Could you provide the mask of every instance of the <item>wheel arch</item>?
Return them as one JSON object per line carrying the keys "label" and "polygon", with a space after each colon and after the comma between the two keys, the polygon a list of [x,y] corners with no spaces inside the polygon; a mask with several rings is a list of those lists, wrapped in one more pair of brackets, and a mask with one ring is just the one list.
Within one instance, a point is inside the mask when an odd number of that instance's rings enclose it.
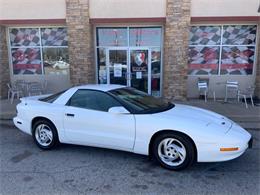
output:
{"label": "wheel arch", "polygon": [[36,116],[38,117],[34,117],[32,120],[31,125],[31,134],[33,131],[33,127],[36,122],[40,120],[45,120],[51,123],[55,128],[57,132],[58,135],[58,133],[57,129],[54,123],[49,119],[45,117],[41,116]]}
{"label": "wheel arch", "polygon": [[192,144],[195,151],[194,150],[195,154],[195,160],[197,163],[197,159],[198,153],[197,148],[195,143],[191,137],[184,133],[176,130],[164,129],[166,130],[160,130],[153,134],[150,140],[149,145],[149,157],[152,157],[152,147],[156,137],[162,134],[167,133],[173,133],[178,134],[184,136],[190,140]]}

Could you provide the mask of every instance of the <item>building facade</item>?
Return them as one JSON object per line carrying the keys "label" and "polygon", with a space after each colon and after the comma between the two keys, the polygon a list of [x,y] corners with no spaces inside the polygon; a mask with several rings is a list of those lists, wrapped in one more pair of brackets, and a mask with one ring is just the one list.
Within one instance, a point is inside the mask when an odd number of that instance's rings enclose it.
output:
{"label": "building facade", "polygon": [[0,80],[1,98],[5,98],[7,94],[7,83],[23,80],[30,81],[48,81],[48,92],[53,92],[65,89],[72,85],[78,85],[87,83],[120,84],[132,86],[155,96],[162,96],[168,99],[181,99],[198,97],[197,83],[198,79],[207,79],[209,83],[209,89],[215,91],[217,97],[223,97],[227,80],[238,81],[241,89],[245,89],[249,86],[256,86],[255,95],[260,98],[260,64],[259,33],[260,17],[258,0],[235,0],[216,0],[212,1],[204,0],[68,0],[45,0],[40,1],[26,0],[22,1],[16,0],[0,1]]}

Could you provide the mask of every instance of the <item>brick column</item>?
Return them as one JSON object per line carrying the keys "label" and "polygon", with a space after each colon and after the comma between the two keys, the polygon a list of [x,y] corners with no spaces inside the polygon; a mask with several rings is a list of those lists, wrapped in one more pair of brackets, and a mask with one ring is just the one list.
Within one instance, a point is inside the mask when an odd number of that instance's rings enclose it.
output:
{"label": "brick column", "polygon": [[92,33],[92,29],[91,25],[89,21],[89,0],[66,0],[66,20],[68,31],[68,45],[69,49],[70,69],[70,77],[72,85],[77,85],[89,83],[95,83],[95,71],[94,54],[94,50]]}
{"label": "brick column", "polygon": [[7,93],[8,89],[6,84],[10,82],[10,72],[8,60],[8,52],[6,34],[6,29],[4,26],[0,26],[0,99],[6,98],[7,97]]}
{"label": "brick column", "polygon": [[256,81],[255,85],[256,83],[255,96],[257,96],[259,100],[260,98],[260,43],[259,45],[260,41],[260,20],[258,23],[258,43],[256,47],[257,47],[256,50],[258,51],[257,55],[256,70],[256,80],[255,83]]}
{"label": "brick column", "polygon": [[164,76],[163,89],[163,96],[167,99],[171,100],[176,99],[186,99],[187,91],[187,73],[188,51],[189,32],[190,18],[190,8],[191,0],[167,0],[166,19],[164,41],[164,70],[163,78]]}

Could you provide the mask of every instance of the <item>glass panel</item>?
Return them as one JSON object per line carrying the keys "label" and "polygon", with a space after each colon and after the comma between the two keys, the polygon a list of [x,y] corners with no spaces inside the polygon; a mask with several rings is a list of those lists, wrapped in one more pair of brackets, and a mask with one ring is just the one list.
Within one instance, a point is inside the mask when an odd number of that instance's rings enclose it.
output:
{"label": "glass panel", "polygon": [[50,74],[65,75],[69,75],[69,61],[68,48],[44,48],[43,51],[44,66],[44,70],[45,74]]}
{"label": "glass panel", "polygon": [[222,51],[221,68],[221,73],[222,75],[226,74],[239,75],[247,75],[252,74],[253,68],[255,49],[255,47],[239,46],[235,46],[231,47],[223,47]]}
{"label": "glass panel", "polygon": [[160,46],[161,44],[161,28],[159,27],[140,27],[138,28],[130,28],[130,46]]}
{"label": "glass panel", "polygon": [[110,50],[109,53],[109,66],[110,80],[110,84],[116,84],[127,85],[127,51],[125,50]]}
{"label": "glass panel", "polygon": [[151,50],[151,84],[151,94],[154,96],[159,97],[160,95],[160,87],[161,77],[160,79],[161,71],[161,49],[159,48],[155,48]]}
{"label": "glass panel", "polygon": [[128,44],[127,32],[127,28],[97,28],[97,46],[127,46]]}
{"label": "glass panel", "polygon": [[12,58],[13,70],[14,74],[42,74],[41,59],[40,53],[40,49],[38,48],[15,48],[11,49]]}
{"label": "glass panel", "polygon": [[131,86],[137,89],[145,92],[148,93],[148,50],[133,50],[130,52],[131,58],[131,63],[130,61],[131,69]]}
{"label": "glass panel", "polygon": [[106,49],[102,48],[98,48],[97,51],[97,57],[98,73],[98,80],[99,84],[107,84],[107,80],[106,65]]}
{"label": "glass panel", "polygon": [[107,111],[112,107],[121,106],[121,104],[112,97],[102,92],[95,91],[91,90],[78,90],[71,98],[69,102],[69,105],[75,107],[83,108],[88,109],[99,111],[109,112]]}
{"label": "glass panel", "polygon": [[187,72],[191,75],[207,75],[218,74],[219,54],[219,47],[213,47],[193,46],[195,47],[190,46],[189,49],[189,57],[188,64],[189,72]]}
{"label": "glass panel", "polygon": [[220,44],[221,36],[221,27],[219,26],[192,26],[190,29],[190,36],[189,34],[190,45],[216,45]]}
{"label": "glass panel", "polygon": [[256,34],[257,26],[255,25],[232,25],[228,26],[224,26],[223,29],[223,44],[230,45],[254,45],[256,40]]}
{"label": "glass panel", "polygon": [[10,42],[12,47],[17,46],[39,46],[40,44],[39,29],[37,28],[13,28],[11,29],[10,30]]}
{"label": "glass panel", "polygon": [[67,29],[65,28],[42,28],[41,31],[41,35],[42,45],[45,46],[66,46],[68,45],[67,34]]}

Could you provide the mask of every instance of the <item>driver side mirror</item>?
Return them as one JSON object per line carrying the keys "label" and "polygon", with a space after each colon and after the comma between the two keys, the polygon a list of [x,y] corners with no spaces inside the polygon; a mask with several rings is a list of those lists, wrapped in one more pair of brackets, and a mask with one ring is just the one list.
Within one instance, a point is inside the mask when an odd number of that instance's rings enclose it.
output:
{"label": "driver side mirror", "polygon": [[129,114],[129,110],[128,112],[124,107],[120,106],[116,107],[111,107],[108,111],[109,113],[118,114]]}

